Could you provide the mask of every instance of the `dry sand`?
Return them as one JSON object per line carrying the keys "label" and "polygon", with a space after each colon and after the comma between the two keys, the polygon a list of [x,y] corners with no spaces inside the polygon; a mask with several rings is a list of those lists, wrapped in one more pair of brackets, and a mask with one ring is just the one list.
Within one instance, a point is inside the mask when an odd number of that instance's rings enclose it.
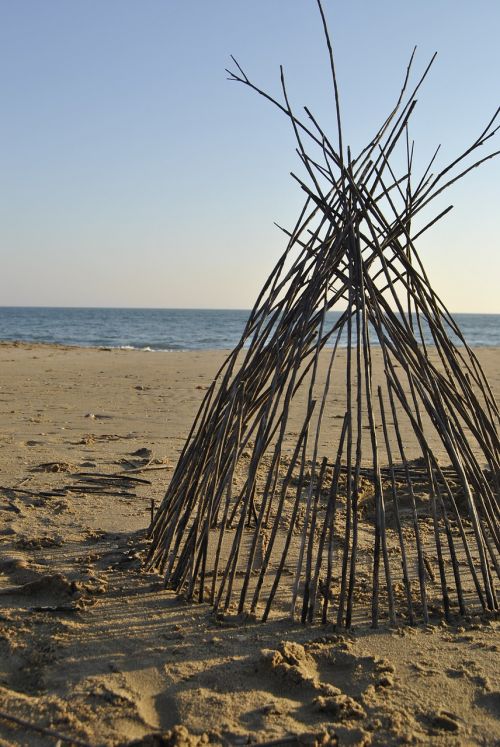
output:
{"label": "dry sand", "polygon": [[[243,625],[213,618],[207,606],[188,605],[162,589],[159,578],[140,569],[152,497],[160,501],[198,406],[225,353],[219,352],[154,354],[34,345],[2,344],[0,354],[0,711],[93,745],[145,744],[242,744],[278,740],[275,744],[388,745],[404,744],[481,745],[500,744],[499,621],[477,615],[450,626],[442,622],[426,627],[372,630],[361,625],[348,634],[336,634],[331,626],[301,626],[285,620]],[[58,740],[0,717],[0,745],[54,745]],[[91,473],[112,473],[147,463],[158,469],[134,474],[151,482],[108,483],[82,482]],[[500,349],[483,349],[476,351],[496,394],[500,389]]]}

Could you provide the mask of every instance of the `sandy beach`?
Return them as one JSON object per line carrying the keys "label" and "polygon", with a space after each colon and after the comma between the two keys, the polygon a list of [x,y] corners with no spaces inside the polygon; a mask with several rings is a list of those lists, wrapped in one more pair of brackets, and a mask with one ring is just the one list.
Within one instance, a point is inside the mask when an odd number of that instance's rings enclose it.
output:
{"label": "sandy beach", "polygon": [[[155,353],[28,344],[0,344],[0,745],[54,745],[58,738],[1,717],[9,715],[89,745],[217,744],[238,745],[276,740],[272,744],[391,745],[407,744],[492,745],[500,743],[499,622],[493,617],[474,613],[451,624],[437,618],[428,626],[371,629],[365,624],[340,634],[330,625],[303,626],[280,617],[261,624],[215,618],[208,606],[186,603],[161,586],[161,577],[142,568],[152,501],[160,502],[204,393],[225,356],[224,352]],[[496,396],[500,391],[500,348],[479,348],[476,352]],[[104,477],[126,471],[130,474],[126,482]]]}

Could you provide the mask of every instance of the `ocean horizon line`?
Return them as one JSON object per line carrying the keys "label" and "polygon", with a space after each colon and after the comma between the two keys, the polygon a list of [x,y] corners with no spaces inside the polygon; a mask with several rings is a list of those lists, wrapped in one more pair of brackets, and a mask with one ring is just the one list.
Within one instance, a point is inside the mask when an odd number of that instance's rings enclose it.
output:
{"label": "ocean horizon line", "polygon": [[[234,312],[251,312],[253,308],[233,307],[202,307],[188,306],[184,307],[176,306],[83,306],[79,305],[75,306],[63,305],[19,305],[15,304],[3,305],[0,304],[0,309],[33,309],[56,310],[102,310],[131,311],[195,311]],[[451,315],[490,316],[500,316],[500,311],[496,312],[486,311],[460,311],[447,309]],[[343,312],[347,308],[338,308],[329,310],[329,312]],[[397,309],[392,310],[397,313]]]}

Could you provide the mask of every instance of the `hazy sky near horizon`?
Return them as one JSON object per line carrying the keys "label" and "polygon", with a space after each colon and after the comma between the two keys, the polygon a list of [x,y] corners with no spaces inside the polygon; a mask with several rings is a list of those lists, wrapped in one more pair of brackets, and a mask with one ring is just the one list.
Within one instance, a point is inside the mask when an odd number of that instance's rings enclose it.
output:
{"label": "hazy sky near horizon", "polygon": [[[293,106],[309,105],[327,131],[335,134],[334,110],[328,73],[328,61],[315,0],[71,0],[0,0],[0,305],[249,308],[287,242],[273,221],[291,228],[303,203],[302,192],[288,174],[292,170],[301,173],[289,124],[281,113],[242,85],[227,81],[225,70],[233,53],[254,82],[279,95],[279,65],[283,63]],[[442,167],[472,143],[499,105],[500,45],[500,4],[495,0],[437,0],[412,3],[397,0],[323,0],[335,46],[345,137],[355,152],[367,143],[394,105],[413,45],[418,44],[414,75],[423,70],[434,50],[439,55],[419,95],[410,133],[416,142],[416,170],[425,166],[436,146],[442,142],[439,163]],[[436,290],[452,311],[500,312],[500,157],[471,172],[436,205],[436,211],[452,203],[455,209],[420,241],[421,255]],[[500,149],[500,132],[488,149]]]}

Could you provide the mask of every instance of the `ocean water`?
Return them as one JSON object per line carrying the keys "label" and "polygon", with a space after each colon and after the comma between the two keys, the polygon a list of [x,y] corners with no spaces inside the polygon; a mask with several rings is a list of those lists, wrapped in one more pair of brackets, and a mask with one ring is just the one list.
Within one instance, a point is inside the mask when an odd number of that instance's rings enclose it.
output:
{"label": "ocean water", "polygon": [[[55,343],[80,346],[121,348],[149,351],[200,350],[207,349],[232,349],[239,341],[249,314],[247,310],[142,309],[14,307],[0,307],[0,340]],[[500,346],[500,314],[455,314],[454,317],[470,346]],[[339,315],[335,311],[327,314],[327,325],[332,326]],[[340,345],[347,345],[344,337]]]}

